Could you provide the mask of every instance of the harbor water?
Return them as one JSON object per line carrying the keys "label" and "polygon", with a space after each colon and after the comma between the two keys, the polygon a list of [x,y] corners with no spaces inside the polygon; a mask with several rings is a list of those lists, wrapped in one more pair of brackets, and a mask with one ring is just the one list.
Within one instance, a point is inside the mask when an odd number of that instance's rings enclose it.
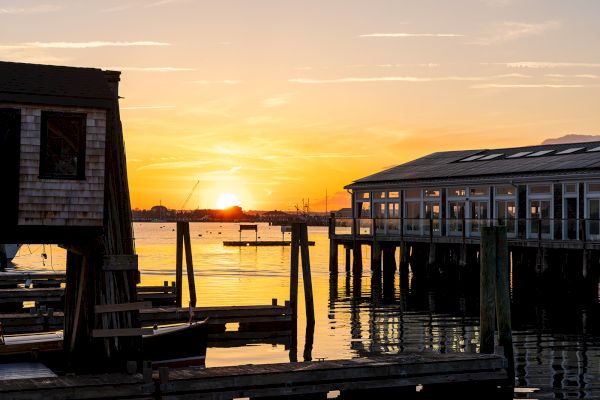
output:
{"label": "harbor water", "polygon": [[[302,286],[300,282],[297,360],[338,359],[412,351],[459,352],[477,349],[479,328],[478,287],[459,290],[453,282],[432,287],[409,287],[401,291],[397,272],[394,282],[383,287],[380,279],[372,279],[368,250],[364,254],[362,278],[347,276],[344,270],[344,255],[341,251],[339,274],[331,277],[328,266],[329,244],[326,227],[309,227],[309,239],[316,244],[309,248],[315,304],[315,322],[314,337],[306,337]],[[542,399],[600,398],[600,309],[597,298],[583,300],[566,289],[544,294],[532,290],[531,295],[514,299],[512,304],[515,365],[515,398]],[[223,247],[223,240],[239,240],[239,223],[190,223],[198,306],[271,304],[271,299],[276,298],[280,305],[289,298],[290,268],[290,247]],[[175,272],[175,224],[162,222],[134,224],[136,250],[138,254],[142,285],[160,285],[164,281],[173,281]],[[290,347],[284,344],[257,344],[240,347],[208,347],[207,367],[256,363],[290,362]],[[65,269],[65,251],[55,246],[24,245],[13,262],[16,269],[55,270]],[[289,240],[289,233],[282,234],[279,226],[258,224],[258,240]],[[189,297],[184,267],[183,304],[187,304]],[[254,232],[242,232],[242,239],[254,240]]]}

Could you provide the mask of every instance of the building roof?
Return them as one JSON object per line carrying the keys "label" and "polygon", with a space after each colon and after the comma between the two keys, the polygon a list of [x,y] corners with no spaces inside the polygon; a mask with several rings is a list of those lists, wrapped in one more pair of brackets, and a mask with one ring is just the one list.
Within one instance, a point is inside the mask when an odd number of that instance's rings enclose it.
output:
{"label": "building roof", "polygon": [[8,62],[0,62],[0,102],[40,104],[89,107],[111,108],[114,98],[105,78],[105,72],[100,69],[44,65]]}
{"label": "building roof", "polygon": [[557,173],[596,170],[600,171],[600,141],[590,142],[531,146],[512,148],[467,150],[442,152],[437,152],[357,180],[345,188],[353,188],[371,184],[393,182],[397,183],[430,180],[446,180],[471,177],[487,177],[523,174]]}

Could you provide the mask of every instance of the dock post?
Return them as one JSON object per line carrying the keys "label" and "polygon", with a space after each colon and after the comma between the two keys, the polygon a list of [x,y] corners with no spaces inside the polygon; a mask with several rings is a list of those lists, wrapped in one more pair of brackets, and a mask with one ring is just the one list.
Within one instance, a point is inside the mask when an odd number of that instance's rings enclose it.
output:
{"label": "dock post", "polygon": [[379,241],[373,241],[371,247],[371,270],[381,272],[382,266],[381,267],[382,257],[382,247]]}
{"label": "dock post", "polygon": [[183,221],[177,221],[176,226],[176,295],[177,293],[176,302],[177,307],[182,307],[182,275],[183,253]]}
{"label": "dock post", "polygon": [[344,246],[345,250],[345,266],[346,274],[349,275],[351,274],[351,249],[349,245],[345,244]]}
{"label": "dock post", "polygon": [[336,240],[334,239],[330,239],[330,250],[329,265],[329,269],[330,273],[334,273],[337,274],[338,272],[338,244]]}
{"label": "dock post", "polygon": [[508,370],[511,381],[514,376],[514,365],[512,335],[510,301],[510,294],[509,281],[510,277],[509,264],[509,257],[507,241],[507,234],[505,226],[495,227],[497,233],[496,240],[496,298],[496,310],[498,333],[498,345],[502,347],[506,358],[508,362]]}
{"label": "dock post", "polygon": [[480,353],[494,354],[494,330],[495,308],[496,272],[497,248],[497,230],[493,227],[483,227],[481,233],[480,268]]}
{"label": "dock post", "polygon": [[302,268],[304,288],[305,300],[307,319],[307,325],[314,325],[315,321],[314,312],[314,304],[312,286],[312,282],[310,262],[307,227],[306,223],[301,223],[298,227],[300,238],[300,247],[302,262]]}
{"label": "dock post", "polygon": [[193,261],[191,247],[191,243],[189,226],[189,222],[185,220],[183,227],[183,236],[185,248],[186,256],[186,263],[188,280],[190,299],[190,306],[195,308],[196,304],[196,298],[195,281],[193,265]]}
{"label": "dock post", "polygon": [[361,243],[357,241],[354,242],[353,251],[353,271],[353,275],[362,275],[362,271],[363,267],[362,262],[362,250]]}
{"label": "dock post", "polygon": [[294,320],[294,325],[297,318],[298,290],[298,278],[299,256],[299,247],[300,247],[298,231],[297,232],[296,224],[293,224],[292,227],[291,247],[290,268],[290,303],[292,311],[292,315]]}

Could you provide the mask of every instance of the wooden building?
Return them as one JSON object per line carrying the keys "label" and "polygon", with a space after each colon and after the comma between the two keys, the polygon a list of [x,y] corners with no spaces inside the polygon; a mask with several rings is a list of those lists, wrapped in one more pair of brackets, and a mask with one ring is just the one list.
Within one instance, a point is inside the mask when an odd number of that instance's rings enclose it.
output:
{"label": "wooden building", "polygon": [[[548,264],[547,249],[585,249],[584,272],[586,276],[592,263],[597,270],[598,258],[596,250],[600,249],[600,142],[583,143],[546,145],[511,148],[438,152],[357,180],[345,187],[352,191],[352,219],[336,218],[331,228],[332,245],[339,244],[352,245],[356,243],[397,246],[401,247],[422,244],[431,244],[427,250],[430,261],[439,258],[440,247],[458,255],[462,263],[466,262],[468,245],[478,245],[482,225],[506,225],[513,256],[518,248],[545,249],[537,252],[539,266]],[[337,249],[332,249],[332,256],[337,253]],[[380,257],[375,250],[373,258]]]}
{"label": "wooden building", "polygon": [[[0,204],[0,243],[55,243],[67,248],[67,282],[65,300],[65,347],[69,357],[86,362],[91,354],[117,360],[124,353],[135,352],[136,346],[125,337],[118,341],[117,332],[138,326],[136,312],[102,314],[97,312],[98,306],[135,302],[138,273],[134,249],[122,127],[119,114],[118,95],[119,72],[98,69],[0,62],[0,169],[2,173]],[[93,340],[94,331],[121,328],[108,340]]]}

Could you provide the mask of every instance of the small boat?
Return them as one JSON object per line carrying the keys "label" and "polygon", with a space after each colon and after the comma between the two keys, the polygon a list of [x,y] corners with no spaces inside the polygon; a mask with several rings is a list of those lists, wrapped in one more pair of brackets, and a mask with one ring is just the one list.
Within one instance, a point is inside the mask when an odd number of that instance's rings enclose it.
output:
{"label": "small boat", "polygon": [[[205,363],[207,343],[208,325],[205,320],[165,326],[155,326],[152,334],[142,335],[142,359],[151,361],[154,368],[165,366],[176,368],[193,366],[203,367]],[[31,334],[11,335],[0,336],[0,356],[17,356],[28,357],[37,353],[55,353],[63,350],[63,331]]]}
{"label": "small boat", "polygon": [[153,368],[166,366],[174,368],[187,367],[203,367],[205,363],[207,343],[208,328],[207,319],[201,321],[193,322],[189,324],[178,324],[167,326],[157,327],[155,326],[153,335],[143,335],[143,359],[152,361]]}

